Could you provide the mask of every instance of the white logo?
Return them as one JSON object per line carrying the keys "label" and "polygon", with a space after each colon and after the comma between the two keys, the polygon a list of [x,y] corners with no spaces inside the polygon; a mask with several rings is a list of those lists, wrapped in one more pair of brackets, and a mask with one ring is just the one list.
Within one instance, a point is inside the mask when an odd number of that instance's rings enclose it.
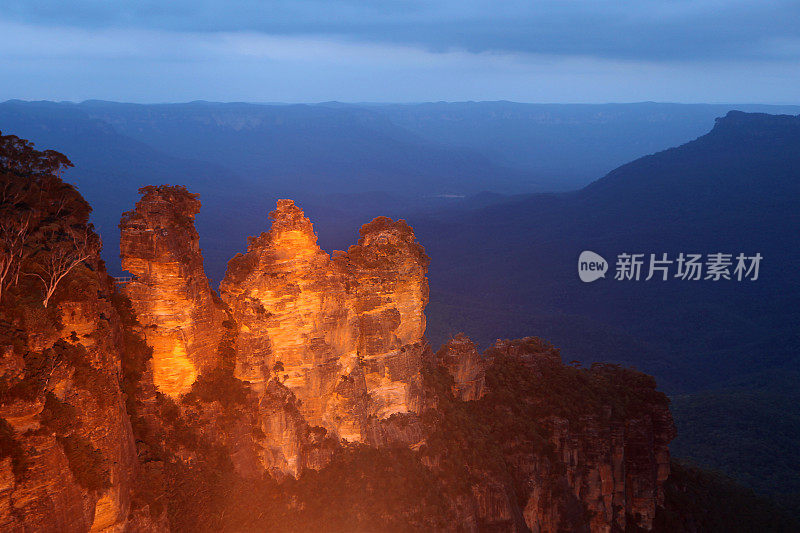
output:
{"label": "white logo", "polygon": [[[752,255],[719,252],[706,254],[681,252],[676,255],[667,253],[633,253],[625,252],[617,254],[616,264],[613,279],[617,281],[650,281],[654,279],[660,281],[678,280],[685,281],[707,281],[718,282],[722,280],[740,282],[745,280],[754,281],[758,280],[760,275],[760,267],[763,257],[759,252]],[[582,251],[578,261],[578,271],[580,279],[584,282],[591,282],[604,277],[610,266],[603,257],[593,251]]]}
{"label": "white logo", "polygon": [[589,251],[583,251],[580,255],[578,261],[578,273],[582,282],[592,282],[600,278],[604,278],[608,268],[608,264],[604,258],[595,252]]}

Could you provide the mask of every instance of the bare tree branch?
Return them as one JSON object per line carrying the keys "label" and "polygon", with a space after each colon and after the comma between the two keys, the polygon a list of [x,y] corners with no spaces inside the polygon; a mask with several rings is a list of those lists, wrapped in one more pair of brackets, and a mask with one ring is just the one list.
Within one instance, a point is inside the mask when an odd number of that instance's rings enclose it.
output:
{"label": "bare tree branch", "polygon": [[51,228],[46,231],[44,242],[49,244],[49,249],[42,252],[43,257],[37,262],[35,269],[31,274],[39,279],[44,286],[45,294],[43,301],[44,307],[47,307],[50,300],[58,285],[67,274],[74,268],[85,261],[99,254],[100,244],[99,239],[89,228],[80,231],[69,227],[61,234],[58,228]]}
{"label": "bare tree branch", "polygon": [[6,211],[0,215],[0,299],[2,299],[3,290],[12,281],[17,284],[21,268],[28,251],[26,245],[30,237],[30,233],[32,216],[30,212],[26,214]]}

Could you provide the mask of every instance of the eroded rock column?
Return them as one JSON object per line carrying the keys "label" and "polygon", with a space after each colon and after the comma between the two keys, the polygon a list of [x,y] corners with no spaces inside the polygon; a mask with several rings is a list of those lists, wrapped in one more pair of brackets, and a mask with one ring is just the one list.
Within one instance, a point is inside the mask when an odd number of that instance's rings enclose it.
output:
{"label": "eroded rock column", "polygon": [[124,291],[131,300],[139,322],[144,326],[147,342],[153,349],[153,379],[158,390],[174,398],[188,392],[198,375],[218,364],[217,349],[224,330],[221,326],[225,316],[222,306],[216,301],[204,272],[198,234],[194,226],[194,218],[201,205],[197,195],[189,193],[184,187],[163,185],[158,187],[150,186],[140,189],[142,197],[133,211],[124,213],[120,224],[121,236],[120,248],[122,267],[133,275],[134,279],[124,285]]}
{"label": "eroded rock column", "polygon": [[367,441],[368,428],[374,421],[417,409],[415,385],[419,380],[421,345],[425,327],[424,308],[428,301],[427,258],[408,224],[382,217],[362,227],[360,243],[332,257],[319,248],[312,224],[291,200],[280,200],[271,215],[272,229],[248,240],[248,251],[233,258],[221,286],[222,299],[229,305],[238,328],[236,377],[248,382],[253,389],[262,393],[271,379],[279,381],[300,399],[299,410],[312,426],[320,426],[349,441]]}

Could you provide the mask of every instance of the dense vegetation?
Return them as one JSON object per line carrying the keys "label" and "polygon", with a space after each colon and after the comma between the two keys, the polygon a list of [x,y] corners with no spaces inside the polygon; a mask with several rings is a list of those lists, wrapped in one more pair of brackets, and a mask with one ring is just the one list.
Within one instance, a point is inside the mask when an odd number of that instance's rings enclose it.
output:
{"label": "dense vegetation", "polygon": [[[62,169],[73,166],[63,154],[50,150],[41,152],[34,149],[32,144],[13,135],[0,136],[0,301],[6,289],[14,289],[23,277],[29,276],[39,280],[43,306],[47,307],[50,300],[64,278],[75,269],[99,258],[100,241],[88,219],[91,209],[73,187],[63,182],[59,176]],[[24,291],[23,295],[36,294],[32,291]]]}
{"label": "dense vegetation", "polygon": [[777,533],[793,533],[800,530],[800,515],[766,498],[757,495],[750,489],[744,487],[723,474],[705,470],[673,460],[671,467],[671,475],[665,486],[666,507],[656,515],[656,531],[666,533],[680,531],[684,532]]}
{"label": "dense vegetation", "polygon": [[673,397],[672,405],[674,416],[682,422],[682,431],[672,446],[675,456],[690,459],[693,463],[724,472],[762,494],[781,494],[787,497],[800,495],[800,392],[797,388],[800,376],[798,372],[783,372],[764,376],[759,380],[722,389]]}
{"label": "dense vegetation", "polygon": [[[63,182],[60,177],[62,170],[73,165],[66,156],[52,150],[36,151],[32,143],[12,135],[0,135],[0,344],[12,350],[6,356],[22,357],[24,367],[19,375],[7,371],[0,378],[0,402],[6,405],[16,402],[42,403],[40,435],[54,435],[65,455],[71,472],[78,484],[90,491],[99,492],[110,486],[108,464],[100,451],[86,437],[80,414],[75,406],[55,396],[48,386],[52,374],[68,368],[73,386],[88,392],[102,406],[114,386],[107,376],[93,367],[84,348],[74,333],[68,340],[61,339],[45,350],[27,350],[29,335],[55,335],[61,326],[60,312],[51,303],[67,299],[79,300],[88,294],[96,295],[102,283],[96,272],[102,266],[99,257],[100,241],[88,219],[91,209],[74,187]],[[30,463],[29,454],[4,419],[0,425],[0,456],[11,456],[16,479],[23,479]],[[98,317],[100,335],[105,335],[103,318]]]}

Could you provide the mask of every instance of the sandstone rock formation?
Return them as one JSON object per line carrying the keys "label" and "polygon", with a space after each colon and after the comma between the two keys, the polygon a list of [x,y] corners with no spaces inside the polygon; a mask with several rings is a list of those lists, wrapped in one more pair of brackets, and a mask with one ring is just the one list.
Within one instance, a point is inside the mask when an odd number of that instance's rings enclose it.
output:
{"label": "sandstone rock formation", "polygon": [[280,200],[269,231],[249,240],[247,253],[232,258],[218,299],[205,277],[194,220],[200,201],[181,187],[145,187],[135,209],[125,214],[120,225],[122,263],[135,279],[115,288],[98,257],[89,259],[67,277],[48,308],[28,296],[39,291],[29,279],[5,295],[0,311],[0,529],[45,531],[336,530],[602,532],[652,529],[669,471],[668,441],[675,435],[666,399],[649,376],[607,364],[584,369],[562,365],[557,349],[535,338],[499,342],[481,354],[467,337],[458,335],[434,354],[424,339],[428,259],[407,223],[380,217],[362,227],[357,244],[332,256],[320,249],[311,223],[292,201]]}
{"label": "sandstone rock formation", "polygon": [[384,216],[362,227],[360,242],[346,253],[338,252],[333,258],[318,247],[311,223],[291,200],[280,200],[276,210],[270,214],[272,230],[248,241],[248,252],[232,258],[220,291],[239,327],[235,375],[260,392],[271,379],[277,379],[300,399],[299,409],[311,425],[321,426],[347,441],[365,441],[371,421],[419,409],[415,388],[418,387],[422,341],[425,328],[423,309],[427,302],[427,256],[404,221],[394,222]]}
{"label": "sandstone rock formation", "polygon": [[197,195],[189,193],[182,187],[159,186],[141,188],[142,197],[134,210],[124,213],[120,224],[122,268],[133,274],[133,279],[123,287],[133,305],[139,321],[145,328],[147,342],[153,349],[153,369],[155,384],[160,391],[172,397],[187,393],[199,374],[216,366],[218,345],[222,335],[222,322],[226,318],[221,306],[215,299],[204,272],[197,231],[194,226],[194,217],[201,207]]}
{"label": "sandstone rock formation", "polygon": [[13,338],[13,345],[5,346],[0,365],[2,393],[0,397],[0,430],[6,455],[0,462],[0,528],[4,531],[121,531],[126,524],[131,505],[131,492],[137,466],[133,435],[120,385],[121,367],[120,324],[111,302],[112,284],[104,270],[98,269],[99,257],[92,258],[95,271],[80,265],[60,288],[55,308],[46,313],[18,306],[13,314],[7,306],[0,329],[0,336],[5,342]]}
{"label": "sandstone rock formation", "polygon": [[[657,509],[664,506],[663,484],[669,474],[669,454],[667,446],[675,433],[666,398],[655,390],[655,383],[648,376],[609,365],[597,365],[590,370],[577,369],[563,365],[557,350],[535,338],[498,342],[480,357],[467,337],[459,335],[440,350],[437,360],[452,375],[454,395],[474,399],[475,383],[488,382],[480,402],[468,404],[473,424],[491,423],[496,433],[493,437],[502,450],[507,470],[494,471],[479,461],[469,467],[484,471],[480,480],[472,486],[474,521],[483,527],[529,529],[536,532],[575,531],[609,532],[635,529],[652,530]],[[532,424],[528,439],[520,424]],[[627,402],[619,403],[620,395],[628,395]]]}
{"label": "sandstone rock formation", "polygon": [[346,252],[335,254],[334,261],[349,273],[358,323],[358,355],[363,360],[367,390],[371,403],[370,414],[383,419],[395,414],[417,411],[420,406],[417,392],[423,337],[426,326],[424,310],[429,298],[427,271],[429,260],[422,246],[417,243],[412,229],[402,220],[394,222],[386,217],[379,217],[361,228],[359,241]]}
{"label": "sandstone rock formation", "polygon": [[456,397],[466,401],[479,399],[483,395],[485,380],[485,370],[486,364],[480,355],[475,345],[469,338],[462,334],[458,334],[441,348],[436,354],[438,364],[444,366],[455,381],[451,391]]}

